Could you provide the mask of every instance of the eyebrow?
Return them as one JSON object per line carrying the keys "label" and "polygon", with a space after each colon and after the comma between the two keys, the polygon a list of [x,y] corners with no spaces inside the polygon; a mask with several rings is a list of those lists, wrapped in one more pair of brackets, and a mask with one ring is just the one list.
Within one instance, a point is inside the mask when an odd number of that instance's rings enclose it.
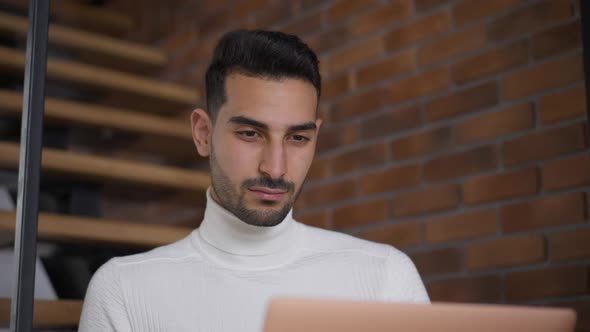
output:
{"label": "eyebrow", "polygon": [[269,127],[268,125],[259,121],[243,116],[235,116],[231,118],[227,121],[236,124],[247,125],[267,130]]}
{"label": "eyebrow", "polygon": [[[234,116],[228,120],[228,122],[236,124],[253,126],[261,129],[268,130],[269,126],[264,123],[245,116]],[[302,124],[292,125],[288,127],[288,131],[291,132],[297,131],[314,130],[318,128],[315,123],[310,121]]]}
{"label": "eyebrow", "polygon": [[292,132],[297,131],[313,130],[317,129],[317,127],[315,123],[310,121],[310,122],[305,123],[296,125],[293,125],[288,127],[288,131]]}

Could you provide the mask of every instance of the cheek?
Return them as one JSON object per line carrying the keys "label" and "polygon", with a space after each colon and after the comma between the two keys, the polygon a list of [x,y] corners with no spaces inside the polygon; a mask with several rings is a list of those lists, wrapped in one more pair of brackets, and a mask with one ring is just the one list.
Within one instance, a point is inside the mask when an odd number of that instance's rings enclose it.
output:
{"label": "cheek", "polygon": [[299,185],[301,185],[311,165],[314,155],[313,149],[308,150],[300,150],[291,152],[292,157],[288,158],[289,167],[292,178]]}
{"label": "cheek", "polygon": [[255,152],[245,144],[231,138],[227,138],[218,140],[215,145],[215,154],[219,164],[224,170],[227,176],[235,182],[240,182],[252,176],[252,174],[249,174],[248,170],[255,166]]}

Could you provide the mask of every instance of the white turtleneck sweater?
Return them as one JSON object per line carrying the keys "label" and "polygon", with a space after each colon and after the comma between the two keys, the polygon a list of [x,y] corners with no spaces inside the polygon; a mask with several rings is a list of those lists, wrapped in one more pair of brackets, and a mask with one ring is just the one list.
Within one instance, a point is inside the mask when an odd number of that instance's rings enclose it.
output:
{"label": "white turtleneck sweater", "polygon": [[87,291],[79,328],[83,332],[133,331],[142,332],[155,331],[262,332],[268,299],[278,296],[286,296],[404,302],[430,302],[424,286],[412,262],[405,254],[391,246],[369,242],[343,234],[307,226],[294,220],[291,213],[278,225],[273,227],[260,227],[248,225],[217,204],[207,191],[207,207],[202,225],[183,240],[144,253],[112,259],[101,267],[94,275]]}

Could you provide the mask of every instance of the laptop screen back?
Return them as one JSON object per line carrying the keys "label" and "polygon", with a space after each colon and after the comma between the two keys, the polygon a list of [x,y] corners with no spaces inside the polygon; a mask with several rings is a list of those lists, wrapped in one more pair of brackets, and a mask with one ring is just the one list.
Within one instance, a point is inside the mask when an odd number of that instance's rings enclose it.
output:
{"label": "laptop screen back", "polygon": [[435,303],[431,304],[406,304],[328,300],[292,299],[277,299],[272,301],[268,308],[264,332],[324,332],[328,331],[349,332],[389,332],[393,331],[414,332],[434,331],[439,332],[499,332],[574,332],[576,313],[570,309],[496,305]]}

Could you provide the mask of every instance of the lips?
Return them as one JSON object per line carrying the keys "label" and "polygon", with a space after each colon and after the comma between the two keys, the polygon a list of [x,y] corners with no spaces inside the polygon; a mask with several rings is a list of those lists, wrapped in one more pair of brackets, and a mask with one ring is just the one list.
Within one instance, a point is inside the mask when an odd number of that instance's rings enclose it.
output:
{"label": "lips", "polygon": [[283,198],[283,197],[287,192],[287,191],[280,189],[275,189],[260,187],[252,187],[254,188],[249,188],[249,189],[253,194],[262,199],[267,200],[279,200]]}

